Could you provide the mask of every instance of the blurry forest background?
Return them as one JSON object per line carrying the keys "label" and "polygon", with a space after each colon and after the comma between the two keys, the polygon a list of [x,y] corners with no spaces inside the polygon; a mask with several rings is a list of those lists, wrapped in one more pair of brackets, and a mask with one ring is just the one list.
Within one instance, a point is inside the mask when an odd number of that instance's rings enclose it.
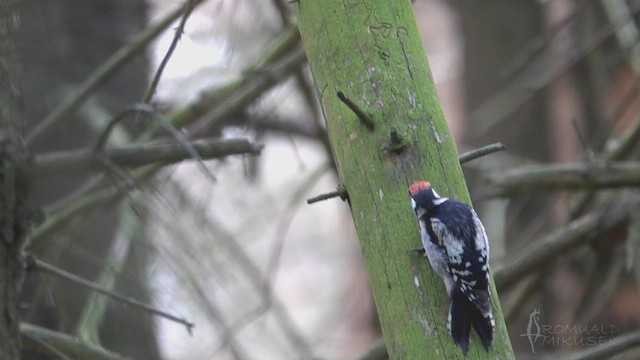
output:
{"label": "blurry forest background", "polygon": [[[47,216],[34,228],[27,251],[42,262],[29,272],[22,299],[23,322],[65,333],[132,359],[355,359],[368,351],[381,336],[358,243],[347,204],[336,199],[307,205],[305,199],[334,190],[338,183],[319,108],[293,15],[293,5],[285,0],[216,0],[180,2],[161,0],[22,1],[23,60],[28,150],[42,163],[52,160],[42,154],[94,148],[110,122],[119,119],[104,146],[105,151],[141,144],[144,140],[247,139],[245,154],[198,162],[191,160],[164,167],[123,168],[106,160],[91,173],[71,166],[62,171],[45,167],[32,185],[31,199]],[[640,183],[640,34],[638,27],[639,0],[472,1],[415,0],[414,8],[444,111],[461,152],[500,141],[508,150],[463,165],[474,204],[487,228],[492,248],[492,266],[517,358],[579,356],[614,343],[616,337],[628,336],[616,359],[640,359],[640,198],[637,187]],[[43,264],[67,271],[178,317],[174,321],[107,298],[60,276]],[[62,349],[43,340],[46,334],[24,327],[24,359],[64,358]],[[153,78],[171,46],[182,19],[186,19],[183,32],[154,91]],[[182,130],[180,136],[159,126],[168,119]],[[181,7],[195,6],[187,18]],[[578,333],[576,326],[592,329]]]}

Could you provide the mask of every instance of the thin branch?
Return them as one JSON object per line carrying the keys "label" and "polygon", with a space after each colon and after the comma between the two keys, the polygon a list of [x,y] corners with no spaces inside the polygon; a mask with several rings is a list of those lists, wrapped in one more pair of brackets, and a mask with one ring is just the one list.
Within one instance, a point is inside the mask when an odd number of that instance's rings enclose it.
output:
{"label": "thin branch", "polygon": [[[125,64],[135,56],[139,54],[147,45],[184,13],[184,6],[171,12],[156,24],[149,27],[138,35],[128,44],[124,46],[108,58],[100,65],[96,69],[82,84],[78,86],[78,90],[65,102],[52,111],[46,118],[39,122],[27,136],[25,141],[27,145],[31,144],[53,125],[73,114],[88,97],[100,86]],[[194,6],[197,6],[205,0],[196,0]]]}
{"label": "thin branch", "polygon": [[596,212],[590,213],[561,227],[535,242],[530,243],[527,247],[512,255],[503,263],[496,267],[493,273],[496,286],[502,291],[508,288],[527,275],[549,263],[570,250],[586,244],[627,220],[630,213],[638,210],[639,205],[634,203],[626,203],[613,208],[606,208]]}
{"label": "thin branch", "polygon": [[[37,156],[30,162],[23,165],[22,169],[27,177],[35,179],[47,177],[53,175],[102,171],[105,167],[96,155],[106,158],[110,162],[122,167],[139,167],[154,164],[168,164],[192,158],[192,154],[179,144],[173,143],[158,143],[109,149],[96,154],[90,149],[84,149],[49,153]],[[263,146],[244,139],[204,139],[191,142],[191,146],[202,159],[210,159],[239,154],[250,154],[255,155],[259,154]]]}
{"label": "thin branch", "polygon": [[[292,67],[299,66],[305,61],[304,52],[300,48],[300,35],[296,27],[290,27],[280,35],[270,46],[266,52],[252,64],[244,74],[200,92],[199,98],[192,102],[178,108],[167,117],[175,128],[184,128],[191,125],[197,128],[191,131],[190,139],[200,135],[193,132],[208,130],[211,133],[215,133],[225,124],[224,120],[229,120],[230,116],[236,114],[246,106],[252,102],[265,91],[276,85],[271,79],[283,78]],[[138,137],[138,141],[155,138],[158,134],[158,127],[154,125],[148,128],[142,135]],[[202,120],[200,125],[194,123],[205,116],[209,119]]]}
{"label": "thin branch", "polygon": [[[300,92],[311,113],[318,114],[320,113],[316,95],[312,81],[309,81],[305,73],[305,67],[300,67],[295,70],[295,79]],[[290,2],[286,0],[271,0],[279,15],[283,26],[285,27],[289,26],[292,22]],[[331,149],[326,132],[322,143],[328,155],[331,159]],[[321,130],[323,126],[321,118],[315,115],[313,119],[316,126],[317,132],[325,133]],[[335,168],[335,164],[332,163],[334,168]]]}
{"label": "thin branch", "polygon": [[[73,356],[73,359],[102,360],[126,360],[130,358],[114,353],[99,346],[85,342],[76,337],[39,326],[22,322],[19,328],[22,337],[33,341],[37,344],[46,348],[48,352],[52,352],[57,356]],[[30,343],[26,340],[28,347]]]}
{"label": "thin branch", "polygon": [[146,304],[141,303],[133,299],[116,293],[110,290],[105,289],[85,279],[56,267],[36,258],[35,256],[29,254],[25,256],[28,268],[46,272],[50,274],[77,284],[95,291],[116,300],[136,308],[184,325],[190,334],[195,324],[187,320],[158,309]]}
{"label": "thin branch", "polygon": [[96,159],[103,165],[103,169],[108,172],[108,174],[112,176],[116,183],[124,189],[127,190],[132,190],[136,188],[137,184],[134,178],[128,174],[126,170],[122,167],[116,164],[106,157],[101,153],[97,153],[99,154],[95,154]]}
{"label": "thin branch", "polygon": [[[594,261],[585,261],[581,271],[588,279],[574,308],[574,318],[576,323],[581,324],[592,323],[598,314],[615,298],[615,293],[619,287],[618,286],[627,274],[625,267],[625,262],[628,252],[624,243],[625,239],[614,239],[610,236],[606,238],[594,241],[593,248],[595,248]],[[628,225],[627,229],[632,226]]]}
{"label": "thin branch", "polygon": [[[611,151],[607,149],[607,142],[612,139],[612,134],[618,137],[618,132],[614,130],[619,127],[624,114],[628,112],[636,102],[637,96],[640,89],[640,77],[635,76],[634,82],[619,96],[617,96],[617,102],[611,111],[604,115],[600,125],[593,131],[598,136],[593,141],[594,145],[593,146],[594,149],[600,149],[607,154],[611,152]],[[634,125],[626,125],[624,131],[632,126]]]}
{"label": "thin branch", "polygon": [[225,330],[219,337],[218,343],[214,346],[212,346],[212,357],[216,357],[214,356],[226,347],[231,345],[237,333],[238,333],[261,317],[265,315],[270,308],[270,303],[263,301],[255,308],[247,312],[239,319],[229,326],[224,329]]}
{"label": "thin branch", "polygon": [[521,71],[534,60],[538,60],[539,56],[548,46],[555,37],[572,24],[578,16],[592,1],[590,0],[584,0],[574,6],[573,11],[564,18],[553,24],[547,31],[528,42],[506,65],[500,72],[499,76],[504,79],[510,79]]}
{"label": "thin branch", "polygon": [[[617,142],[616,146],[611,149],[606,151],[601,157],[604,162],[609,162],[633,157],[632,153],[637,147],[640,136],[640,117],[637,117],[634,122],[625,129],[623,134]],[[628,106],[635,100],[637,91],[640,84],[640,78],[636,78],[631,90],[623,97],[620,103],[612,115],[608,119],[607,123],[614,123],[621,115]],[[570,217],[575,217],[584,211],[594,199],[595,190],[592,190],[579,197],[572,207],[570,213]],[[611,126],[607,132],[607,134],[611,133]]]}
{"label": "thin branch", "polygon": [[287,233],[290,227],[296,212],[298,211],[301,204],[301,199],[307,191],[315,185],[330,168],[329,164],[323,164],[307,175],[299,184],[298,188],[292,193],[284,213],[281,218],[276,227],[274,239],[275,244],[268,261],[266,271],[266,279],[263,293],[265,298],[270,297],[271,292],[270,290],[276,279],[279,268],[282,253]]}
{"label": "thin branch", "polygon": [[[108,291],[114,291],[118,277],[122,272],[125,263],[132,250],[134,239],[139,237],[140,225],[139,221],[142,216],[134,210],[136,206],[134,205],[135,199],[131,199],[131,203],[121,202],[117,205],[118,222],[116,221],[116,229],[111,242],[105,256],[105,265],[94,279],[94,284]],[[100,343],[100,330],[107,315],[108,298],[96,292],[92,292],[84,302],[78,318],[75,322],[75,329],[73,333],[83,340],[92,343]],[[128,192],[129,196],[134,195]]]}
{"label": "thin branch", "polygon": [[[97,207],[119,199],[122,194],[117,186],[110,186],[103,189],[95,191],[83,196],[78,196],[64,205],[59,206],[59,210],[48,214],[44,222],[43,222],[32,230],[29,236],[31,243],[29,249],[35,253],[42,253],[48,244],[46,236],[63,225],[68,224],[69,219],[80,214],[84,214],[90,209]],[[155,168],[145,167],[147,168],[140,169],[139,173],[133,176],[136,181],[149,177],[155,173]]]}
{"label": "thin branch", "polygon": [[640,117],[637,117],[633,124],[626,128],[617,146],[610,151],[606,153],[604,157],[606,161],[610,161],[621,160],[625,157],[629,156],[634,148],[637,148],[640,141]]}
{"label": "thin branch", "polygon": [[272,300],[271,284],[274,280],[279,263],[285,236],[296,209],[299,205],[299,199],[308,188],[313,186],[320,178],[322,173],[327,171],[331,167],[327,164],[320,167],[309,174],[304,182],[293,195],[287,207],[287,215],[283,216],[283,220],[278,224],[275,238],[277,243],[270,257],[262,292],[263,301],[254,309],[246,313],[226,330],[221,336],[220,343],[214,352],[216,353],[226,346],[234,337],[240,331],[263,315],[271,308]]}
{"label": "thin branch", "polygon": [[[470,112],[469,121],[480,124],[479,134],[483,134],[495,126],[506,117],[511,114],[535,94],[576,65],[580,61],[594,51],[602,44],[614,35],[616,29],[609,24],[599,30],[582,46],[575,48],[567,58],[559,59],[550,66],[544,62],[548,59],[539,59],[528,65],[526,70],[513,79],[499,91],[492,95],[485,101]],[[640,10],[640,6],[634,6],[630,13],[635,16]]]}
{"label": "thin branch", "polygon": [[[65,354],[46,341],[33,336],[28,333],[20,333],[23,338],[23,344],[25,343],[25,339],[30,340],[38,345],[42,346],[46,349],[46,353],[49,353],[59,357],[63,360],[74,360],[70,358]],[[27,341],[27,349],[29,349],[30,345]]]}
{"label": "thin branch", "polygon": [[354,102],[341,91],[337,91],[337,96],[358,118],[369,130],[374,130],[375,124],[370,115],[363,110]]}
{"label": "thin branch", "polygon": [[535,274],[530,276],[523,278],[515,289],[512,289],[507,301],[503,306],[503,312],[506,323],[511,325],[528,301],[534,296],[536,291],[539,289],[542,276],[539,274]]}
{"label": "thin branch", "polygon": [[636,74],[640,74],[640,45],[638,42],[640,38],[640,33],[635,23],[631,10],[624,0],[602,1],[600,3],[609,21],[615,29],[615,33],[617,41],[622,49],[627,50],[628,55],[627,59]]}
{"label": "thin branch", "polygon": [[607,359],[624,351],[639,347],[640,347],[640,331],[636,331],[631,333],[619,336],[611,340],[604,344],[598,346],[594,346],[567,357],[563,360],[594,360]]}
{"label": "thin branch", "polygon": [[572,125],[577,138],[582,148],[588,163],[593,163],[596,159],[594,151],[589,144],[585,135],[580,126],[579,122],[574,118],[572,121]]}
{"label": "thin branch", "polygon": [[[228,252],[234,256],[234,262],[243,273],[247,275],[246,277],[254,289],[263,289],[268,282],[261,270],[249,256],[245,250],[221,223],[211,219],[207,219],[207,225],[209,229],[218,239],[220,245],[225,247]],[[298,352],[298,358],[313,358],[312,349],[304,334],[290,316],[288,310],[276,294],[271,293],[269,298],[261,298],[266,307],[270,307],[272,315],[291,344]],[[228,333],[223,336],[233,338],[236,334]]]}
{"label": "thin branch", "polygon": [[183,11],[179,25],[175,30],[175,34],[169,47],[158,68],[155,73],[151,83],[143,99],[143,103],[150,103],[154,95],[159,82],[165,68],[174,52],[183,33],[186,22],[192,11],[196,6],[198,1],[194,0],[187,0],[183,6]]}
{"label": "thin branch", "polygon": [[105,146],[114,129],[120,122],[124,120],[130,115],[138,113],[139,114],[144,114],[152,116],[155,111],[156,110],[152,107],[145,104],[135,104],[125,109],[111,119],[101,134],[98,138],[93,147],[93,151],[96,152],[101,151]]}
{"label": "thin branch", "polygon": [[313,122],[310,120],[288,120],[280,118],[277,119],[269,116],[262,116],[249,119],[248,123],[258,131],[269,131],[277,134],[292,135],[312,140],[320,141],[324,146],[329,146],[329,141],[327,133],[324,129],[320,129],[314,125],[308,125]]}
{"label": "thin branch", "polygon": [[[465,153],[460,155],[459,158],[460,163],[463,164],[484,156],[506,149],[506,147],[501,143],[494,143]],[[344,201],[348,199],[348,195],[345,188],[340,186],[334,191],[318,195],[311,198],[307,199],[307,204],[311,204],[322,201],[334,198],[339,197]]]}
{"label": "thin branch", "polygon": [[342,186],[338,186],[337,190],[332,192],[321,194],[308,199],[307,200],[307,204],[311,204],[322,201],[338,197],[340,197],[340,199],[344,201],[348,199],[348,195],[346,189]]}
{"label": "thin branch", "polygon": [[162,128],[166,130],[197,162],[199,167],[206,176],[211,180],[215,181],[215,177],[203,163],[202,159],[197,152],[182,133],[174,127],[172,123],[152,107],[147,104],[135,104],[121,113],[111,120],[102,134],[99,138],[94,147],[94,151],[96,152],[102,149],[106,143],[114,127],[124,120],[129,113],[138,113],[148,114],[152,120],[160,124]]}
{"label": "thin branch", "polygon": [[483,198],[489,197],[508,196],[528,192],[536,192],[554,190],[572,190],[595,189],[614,188],[640,185],[640,162],[617,162],[609,164],[585,164],[581,163],[567,164],[538,165],[525,167],[497,173],[486,178],[489,184],[482,193]]}
{"label": "thin branch", "polygon": [[460,164],[463,164],[484,156],[500,151],[505,150],[506,146],[499,142],[497,143],[491,144],[459,155]]}
{"label": "thin branch", "polygon": [[[182,288],[189,292],[189,297],[202,312],[204,317],[211,322],[219,333],[226,333],[230,331],[230,326],[227,322],[228,313],[219,308],[220,304],[211,300],[203,282],[198,280],[204,274],[212,273],[208,280],[221,276],[221,272],[216,268],[217,262],[208,257],[206,261],[200,261],[187,244],[191,242],[184,242],[180,245],[161,241],[154,247],[162,259],[176,276]],[[157,214],[153,215],[161,222],[168,224],[165,220],[173,217],[184,209],[189,209],[194,215],[189,218],[195,228],[202,230],[209,226],[205,210],[207,202],[200,199],[194,199],[186,193],[184,188],[173,180],[156,184],[154,191],[164,194],[169,193],[175,197],[170,202],[159,196],[152,196],[153,200],[158,203],[151,206]],[[233,360],[242,360],[248,358],[241,344],[234,339],[230,339],[226,346]],[[166,235],[170,238],[184,236],[176,227],[169,226]],[[196,253],[204,254],[208,253],[208,249],[196,246]],[[177,264],[183,264],[190,261],[191,266],[182,266],[176,267]],[[208,240],[211,236],[205,231]],[[211,359],[216,356],[206,356]],[[217,238],[214,234],[213,238]]]}
{"label": "thin branch", "polygon": [[[230,82],[213,90],[205,91],[199,99],[173,112],[169,117],[172,124],[178,128],[192,123],[203,116],[208,115],[207,119],[196,125],[200,130],[217,131],[226,123],[222,120],[227,118],[253,101],[265,91],[277,84],[269,79],[287,76],[286,74],[302,64],[306,58],[303,50],[300,46],[300,35],[296,27],[290,29],[280,36],[266,55],[256,60],[251,69],[255,69],[242,78]],[[96,181],[83,188],[84,192],[77,192],[64,203],[60,203],[56,212],[48,215],[46,221],[34,229],[30,235],[33,247],[45,246],[42,242],[43,237],[56,229],[71,217],[109,201],[113,201],[123,194],[111,185]],[[132,177],[137,181],[150,177],[159,169],[158,165],[139,169]],[[148,140],[155,136],[156,127],[148,130],[139,138]],[[213,110],[207,113],[213,106]]]}
{"label": "thin branch", "polygon": [[[256,299],[260,304],[253,314],[261,315],[265,311],[270,310],[270,321],[275,321],[293,349],[297,350],[299,359],[313,359],[311,347],[277,294],[273,294],[268,298],[264,298],[264,292],[259,291],[265,287],[267,280],[262,270],[248,254],[235,237],[227,228],[214,217],[205,216],[206,201],[195,201],[186,195],[179,185],[173,181],[163,183],[170,192],[179,196],[178,202],[190,201],[185,204],[194,211],[191,218],[199,224],[199,229],[207,239],[215,239],[216,254],[224,257],[225,261],[233,265],[234,274],[242,274],[248,281],[249,288],[253,289],[258,293]],[[235,337],[240,328],[251,323],[251,319],[245,318],[239,322],[234,321],[235,326],[229,327],[224,318],[231,314],[220,313],[212,317],[217,322],[221,323],[220,330],[221,344],[219,350],[227,344],[232,344],[236,342]],[[208,298],[200,285],[192,280],[204,273],[195,269],[185,269],[180,270],[193,273],[186,277],[184,283],[193,288],[207,311],[218,312]],[[170,249],[172,253],[168,256],[174,257],[179,255],[174,249]],[[220,272],[214,271],[213,277],[221,276]],[[210,271],[209,266],[199,270]],[[210,261],[206,264],[216,265]]]}
{"label": "thin branch", "polygon": [[232,94],[219,103],[196,124],[188,130],[188,137],[192,138],[200,135],[206,131],[219,128],[222,124],[224,120],[228,120],[229,116],[236,113],[249,105],[262,94],[281,82],[294,72],[306,59],[306,55],[302,46],[296,45],[295,49],[278,62],[264,67],[263,71],[253,73],[244,80],[248,82],[242,82],[241,86],[233,90]]}

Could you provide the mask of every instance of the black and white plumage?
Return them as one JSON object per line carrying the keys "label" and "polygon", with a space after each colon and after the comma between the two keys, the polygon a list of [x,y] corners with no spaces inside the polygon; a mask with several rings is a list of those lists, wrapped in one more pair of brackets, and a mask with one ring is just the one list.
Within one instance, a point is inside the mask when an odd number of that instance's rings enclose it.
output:
{"label": "black and white plumage", "polygon": [[424,251],[432,267],[443,280],[450,299],[448,322],[448,329],[453,339],[462,349],[465,355],[468,349],[471,326],[476,330],[484,346],[488,350],[493,338],[494,319],[493,319],[489,287],[488,263],[489,259],[489,246],[484,228],[475,211],[467,205],[457,200],[440,197],[427,181],[417,181],[408,188],[412,204],[419,221]]}

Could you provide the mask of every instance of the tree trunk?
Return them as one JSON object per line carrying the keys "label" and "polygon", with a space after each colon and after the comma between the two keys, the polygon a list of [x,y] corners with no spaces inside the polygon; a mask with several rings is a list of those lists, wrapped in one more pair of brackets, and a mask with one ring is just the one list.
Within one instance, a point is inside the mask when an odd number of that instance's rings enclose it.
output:
{"label": "tree trunk", "polygon": [[21,348],[19,332],[19,315],[18,308],[24,273],[24,265],[22,261],[22,250],[25,232],[24,205],[24,189],[16,170],[16,164],[24,153],[23,136],[24,116],[21,89],[21,74],[18,35],[20,21],[18,9],[21,1],[13,0],[1,0],[0,5],[0,167],[0,312],[0,359],[19,359]]}
{"label": "tree trunk", "polygon": [[[105,59],[119,49],[147,26],[145,0],[100,0],[85,2],[62,0],[50,3],[36,0],[25,0],[23,4],[24,14],[22,37],[25,73],[23,78],[26,120],[28,133],[71,95],[96,69]],[[29,152],[38,153],[90,146],[95,143],[110,117],[142,98],[148,84],[148,66],[146,56],[141,55],[133,59],[96,90],[84,105],[44,132],[29,145]],[[33,242],[27,251],[64,269],[92,280],[100,279],[104,269],[110,269],[109,253],[116,231],[120,226],[116,203],[108,203],[96,210],[83,213],[44,240]],[[22,318],[29,323],[84,337],[80,330],[75,334],[83,309],[93,307],[88,301],[93,293],[67,281],[35,275],[27,277],[22,299],[29,306],[23,309]],[[99,325],[100,344],[111,350],[136,359],[154,359],[160,356],[154,333],[155,324],[153,318],[109,301],[103,321]],[[88,177],[67,173],[34,180],[29,202],[46,209],[86,182]],[[141,241],[137,241],[130,252],[137,254],[128,257],[114,289],[143,302],[151,302],[149,293],[139,269],[145,267],[147,250]],[[23,356],[31,360],[49,358],[35,351],[25,349]],[[85,328],[85,333],[95,333],[95,328]]]}
{"label": "tree trunk", "polygon": [[[326,118],[328,130],[341,181],[347,192],[353,216],[369,273],[372,290],[390,358],[395,359],[464,358],[462,352],[451,340],[446,325],[449,302],[441,281],[431,269],[425,257],[407,253],[408,249],[420,245],[418,226],[407,195],[407,185],[415,180],[427,178],[442,195],[455,197],[470,203],[468,192],[457,157],[457,151],[442,112],[416,25],[410,1],[371,0],[367,1],[327,0],[300,0],[296,6],[298,19],[318,95]],[[485,352],[476,335],[466,359],[487,358],[514,358],[496,291],[492,286],[496,330],[494,342],[489,352]],[[357,116],[335,95],[341,91],[366,113]],[[373,125],[367,123],[360,118],[369,118]]]}

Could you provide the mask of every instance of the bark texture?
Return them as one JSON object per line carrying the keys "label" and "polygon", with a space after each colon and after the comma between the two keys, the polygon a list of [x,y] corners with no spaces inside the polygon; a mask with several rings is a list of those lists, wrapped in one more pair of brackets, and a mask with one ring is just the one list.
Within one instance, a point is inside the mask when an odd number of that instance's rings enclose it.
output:
{"label": "bark texture", "polygon": [[[328,131],[340,178],[348,194],[352,213],[369,272],[372,290],[390,358],[397,359],[465,358],[461,350],[455,346],[448,333],[446,324],[449,302],[443,286],[424,257],[406,252],[420,244],[417,224],[407,193],[407,185],[418,179],[429,179],[442,196],[453,196],[469,203],[469,196],[459,163],[457,151],[441,109],[414,17],[410,1],[371,0],[367,1],[333,0],[303,0],[296,4],[298,20],[319,99],[326,118]],[[497,325],[494,342],[490,352],[484,351],[476,334],[472,335],[472,344],[466,359],[490,358],[511,359],[513,355],[497,296],[494,288],[493,301]],[[358,116],[336,95],[343,92],[363,113]]]}

